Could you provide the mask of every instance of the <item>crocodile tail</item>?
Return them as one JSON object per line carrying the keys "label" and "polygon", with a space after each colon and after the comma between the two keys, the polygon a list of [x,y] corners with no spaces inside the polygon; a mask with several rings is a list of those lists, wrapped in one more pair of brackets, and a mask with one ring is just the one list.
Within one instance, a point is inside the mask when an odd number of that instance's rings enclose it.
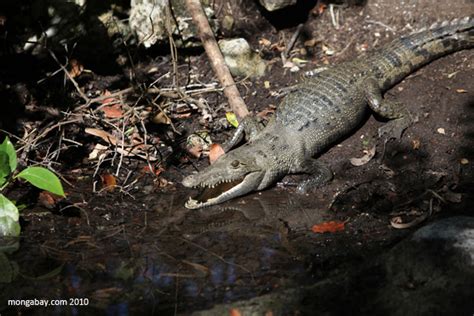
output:
{"label": "crocodile tail", "polygon": [[382,77],[381,87],[385,89],[389,88],[415,70],[437,58],[453,52],[474,47],[474,17],[467,17],[460,19],[456,19],[439,23],[435,23],[428,28],[423,29],[394,41],[379,52],[380,57],[373,60],[374,66],[376,70],[384,69]]}
{"label": "crocodile tail", "polygon": [[446,54],[451,52],[473,47],[474,47],[474,17],[470,16],[462,19],[454,19],[451,21],[447,21],[432,24],[428,29],[423,29],[406,37],[405,40],[411,41],[415,49],[432,46],[432,49],[434,53],[438,52],[442,54]]}

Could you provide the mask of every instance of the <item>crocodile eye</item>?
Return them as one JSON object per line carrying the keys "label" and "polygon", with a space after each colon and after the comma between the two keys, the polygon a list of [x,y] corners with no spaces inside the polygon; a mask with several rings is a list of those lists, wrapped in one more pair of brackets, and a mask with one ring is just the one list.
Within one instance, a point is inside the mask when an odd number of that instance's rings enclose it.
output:
{"label": "crocodile eye", "polygon": [[240,162],[237,160],[235,160],[231,162],[231,166],[235,168],[236,168],[239,166]]}

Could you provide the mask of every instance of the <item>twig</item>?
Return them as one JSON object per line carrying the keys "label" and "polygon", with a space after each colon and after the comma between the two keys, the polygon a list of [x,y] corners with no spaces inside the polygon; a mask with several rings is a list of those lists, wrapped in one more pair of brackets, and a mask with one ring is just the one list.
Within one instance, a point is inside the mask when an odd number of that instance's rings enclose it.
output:
{"label": "twig", "polygon": [[237,88],[229,70],[225,63],[224,59],[215,39],[206,16],[199,0],[186,0],[186,6],[198,30],[198,33],[210,61],[213,70],[224,88],[224,93],[228,100],[230,106],[232,110],[239,118],[243,118],[249,114],[249,112]]}
{"label": "twig", "polygon": [[299,24],[296,30],[292,36],[290,40],[287,45],[286,50],[285,48],[284,55],[285,59],[288,58],[291,50],[295,44],[296,41],[299,36],[304,25],[302,22],[301,24]]}
{"label": "twig", "polygon": [[49,52],[51,56],[61,68],[70,81],[72,82],[77,91],[80,95],[83,100],[87,103],[89,103],[90,100],[89,99],[80,88],[78,84],[75,80],[70,74],[68,70],[66,69],[64,65],[61,64],[54,53],[50,49]]}
{"label": "twig", "polygon": [[374,24],[379,25],[383,27],[387,30],[391,31],[394,35],[396,32],[396,30],[392,27],[380,21],[370,20],[366,20],[366,22],[370,24]]}

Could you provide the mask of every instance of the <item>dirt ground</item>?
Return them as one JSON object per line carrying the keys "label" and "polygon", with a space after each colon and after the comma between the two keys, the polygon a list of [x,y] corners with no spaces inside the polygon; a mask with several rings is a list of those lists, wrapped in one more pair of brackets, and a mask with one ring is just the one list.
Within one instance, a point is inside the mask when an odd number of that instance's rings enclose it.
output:
{"label": "dirt ground", "polygon": [[[332,166],[335,174],[332,183],[306,195],[297,193],[293,184],[300,180],[301,176],[288,176],[274,188],[243,197],[218,206],[195,211],[184,208],[184,202],[192,192],[179,184],[183,177],[208,165],[208,157],[194,158],[186,150],[186,138],[191,133],[206,130],[213,141],[221,143],[231,135],[233,128],[225,123],[226,101],[222,94],[215,92],[201,95],[216,111],[212,122],[200,123],[201,114],[194,110],[191,116],[173,120],[177,133],[170,126],[149,128],[160,140],[165,160],[158,178],[145,172],[146,162],[139,159],[125,159],[117,181],[131,183],[126,190],[102,191],[100,175],[114,172],[117,166],[105,163],[100,166],[86,158],[99,139],[83,135],[87,119],[64,131],[73,139],[80,139],[84,146],[64,153],[55,165],[66,181],[67,199],[49,210],[38,201],[38,193],[20,184],[8,193],[31,206],[22,211],[21,249],[8,258],[18,264],[21,275],[9,284],[0,284],[0,315],[43,315],[45,308],[8,307],[5,302],[12,298],[87,298],[91,302],[86,306],[64,306],[50,311],[59,314],[94,313],[121,314],[189,314],[223,304],[258,297],[264,294],[323,281],[330,276],[341,275],[355,266],[364,266],[371,258],[390,249],[416,228],[396,229],[389,222],[398,215],[406,222],[429,214],[421,225],[437,218],[459,214],[472,215],[474,200],[474,51],[467,50],[441,58],[411,75],[386,93],[386,97],[404,103],[417,118],[417,122],[406,131],[402,139],[386,143],[377,137],[377,129],[385,123],[371,115],[357,131],[321,155],[320,160]],[[455,0],[448,3],[431,0],[390,1],[374,0],[360,6],[336,6],[340,19],[338,29],[333,25],[329,8],[317,15],[316,1],[302,1],[291,11],[269,14],[249,0],[216,2],[219,20],[231,13],[236,21],[233,29],[223,33],[223,37],[245,37],[270,65],[266,75],[256,80],[237,78],[239,88],[249,108],[256,113],[278,104],[281,97],[280,89],[294,85],[305,71],[327,64],[339,63],[380,47],[397,37],[435,22],[463,17],[474,9],[472,0]],[[200,51],[179,50],[178,68],[181,80],[191,77],[194,82],[210,83],[215,80],[205,55]],[[292,73],[282,65],[279,51],[261,45],[263,38],[273,43],[288,43],[298,24],[303,22],[304,28],[292,51],[292,56],[308,61],[299,72]],[[137,65],[137,77],[143,76],[154,66],[160,69],[145,80],[154,81],[172,68],[168,50],[157,49],[143,54]],[[125,73],[106,76],[94,75],[78,83],[111,90],[127,88]],[[329,221],[345,222],[344,231],[321,234],[311,232],[312,225]],[[375,145],[376,156],[364,166],[354,167],[348,159],[363,156],[363,151]],[[38,154],[55,141],[46,139]],[[362,300],[353,304],[355,309],[369,303]],[[316,45],[304,46],[305,42],[315,38]],[[289,314],[299,315],[305,311],[291,310]],[[334,314],[328,301],[328,315]],[[35,118],[20,119],[26,124]],[[151,58],[149,54],[163,54]]]}

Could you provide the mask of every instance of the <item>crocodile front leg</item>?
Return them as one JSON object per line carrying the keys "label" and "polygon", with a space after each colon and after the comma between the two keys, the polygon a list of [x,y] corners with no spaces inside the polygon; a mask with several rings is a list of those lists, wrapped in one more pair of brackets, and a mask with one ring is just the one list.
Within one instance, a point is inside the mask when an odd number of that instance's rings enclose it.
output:
{"label": "crocodile front leg", "polygon": [[243,118],[240,123],[233,135],[223,146],[224,152],[228,152],[234,147],[241,142],[245,135],[246,141],[250,141],[255,138],[264,127],[257,117],[249,115]]}
{"label": "crocodile front leg", "polygon": [[385,118],[393,120],[379,128],[379,137],[385,137],[387,140],[391,138],[399,139],[402,135],[403,131],[412,124],[413,120],[408,110],[403,104],[387,100],[383,98],[381,89],[375,79],[369,79],[365,81],[365,96],[369,106],[374,112]]}
{"label": "crocodile front leg", "polygon": [[333,174],[330,168],[324,164],[315,159],[311,158],[306,160],[299,166],[291,171],[291,173],[304,173],[312,175],[310,178],[303,181],[298,185],[297,190],[302,193],[305,193],[312,189],[319,187],[328,182],[333,178]]}

